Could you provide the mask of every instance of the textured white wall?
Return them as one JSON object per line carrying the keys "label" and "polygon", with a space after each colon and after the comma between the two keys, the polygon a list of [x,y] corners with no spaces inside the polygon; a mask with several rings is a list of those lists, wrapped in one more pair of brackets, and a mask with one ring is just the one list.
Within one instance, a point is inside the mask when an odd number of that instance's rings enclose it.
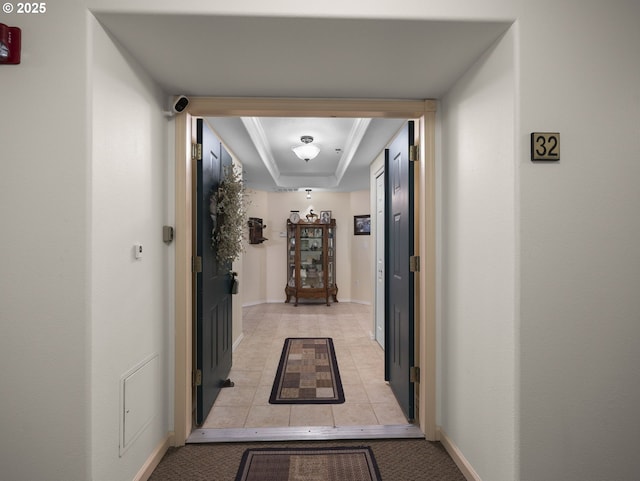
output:
{"label": "textured white wall", "polygon": [[[514,375],[515,347],[515,265],[516,245],[514,133],[515,105],[514,32],[510,32],[466,73],[440,103],[442,139],[439,167],[441,171],[441,298],[439,332],[441,345],[440,426],[457,445],[482,479],[496,481],[515,480],[515,380]],[[496,462],[496,452],[500,453],[500,462]]]}
{"label": "textured white wall", "polygon": [[[91,18],[90,25],[93,33],[92,68],[93,115],[91,189],[92,193],[91,256],[92,344],[92,400],[93,480],[133,479],[141,466],[168,433],[168,407],[171,378],[168,359],[169,333],[174,317],[168,305],[167,258],[168,246],[162,241],[162,226],[166,223],[167,197],[167,142],[168,123],[162,112],[166,98],[140,68],[117,47],[96,21]],[[120,380],[122,375],[146,359],[157,355],[159,368],[154,378],[144,382],[151,388],[141,394],[145,419],[151,416],[151,423],[121,457],[119,452]],[[143,245],[142,260],[134,259],[133,246],[136,242]]]}
{"label": "textured white wall", "polygon": [[[640,190],[637,183],[640,178],[640,28],[640,3],[630,1],[596,2],[556,2],[547,0],[525,5],[521,27],[521,129],[520,133],[521,249],[521,477],[523,481],[614,479],[620,481],[640,480],[640,458],[637,453],[640,418],[636,410],[640,403],[640,242]],[[549,165],[532,164],[528,159],[528,132],[544,130],[561,132],[561,162]]]}
{"label": "textured white wall", "polygon": [[85,32],[85,12],[80,2],[61,0],[45,14],[2,15],[0,22],[22,28],[22,64],[14,66],[0,66],[0,217],[0,432],[0,454],[1,478],[12,480],[90,480],[90,359],[89,196],[87,70]]}
{"label": "textured white wall", "polygon": [[263,191],[249,191],[250,204],[248,210],[250,217],[262,218],[267,229],[263,229],[263,234],[268,240],[260,244],[249,244],[247,239],[243,256],[243,272],[241,278],[241,292],[243,305],[252,305],[265,302],[267,298],[267,272],[266,268],[267,260],[267,250],[269,246],[278,235],[277,229],[272,229],[272,225],[265,220],[269,218],[268,192]]}
{"label": "textured white wall", "polygon": [[370,192],[366,190],[351,193],[350,198],[351,213],[352,219],[348,225],[351,244],[351,277],[352,301],[373,305],[373,291],[374,279],[372,275],[373,270],[372,263],[372,253],[375,249],[375,233],[373,230],[371,235],[353,235],[353,215],[371,215],[370,198]]}
{"label": "textured white wall", "polygon": [[[232,343],[236,343],[242,334],[243,330],[243,317],[242,310],[243,302],[241,289],[238,294],[232,295]],[[242,254],[240,258],[233,262],[232,268],[237,274],[239,279],[243,277],[244,265],[245,260]],[[236,158],[235,154],[231,153],[235,167],[242,170],[242,163]],[[242,288],[242,284],[240,284],[240,289]]]}

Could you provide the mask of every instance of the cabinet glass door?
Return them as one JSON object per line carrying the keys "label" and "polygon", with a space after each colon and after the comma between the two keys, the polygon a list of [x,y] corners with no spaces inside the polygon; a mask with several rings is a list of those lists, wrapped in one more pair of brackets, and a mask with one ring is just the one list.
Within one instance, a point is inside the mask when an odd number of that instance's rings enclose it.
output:
{"label": "cabinet glass door", "polygon": [[287,285],[291,287],[295,287],[296,283],[295,274],[295,267],[296,261],[295,257],[296,249],[296,229],[294,224],[288,224],[287,239]]}
{"label": "cabinet glass door", "polygon": [[329,288],[334,287],[335,283],[335,244],[334,246],[335,238],[335,227],[331,226],[333,227],[328,227],[327,246],[327,252],[328,260],[327,264],[328,274],[327,272],[328,286]]}
{"label": "cabinet glass door", "polygon": [[319,227],[302,227],[300,233],[300,279],[302,288],[324,288],[323,257],[323,229]]}

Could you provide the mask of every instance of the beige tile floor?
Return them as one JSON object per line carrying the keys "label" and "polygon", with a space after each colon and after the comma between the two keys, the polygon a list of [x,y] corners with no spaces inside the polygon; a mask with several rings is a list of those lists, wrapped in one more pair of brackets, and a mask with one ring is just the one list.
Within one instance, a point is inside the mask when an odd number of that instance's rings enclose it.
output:
{"label": "beige tile floor", "polygon": [[[244,337],[233,354],[233,366],[229,376],[236,386],[222,390],[202,428],[212,429],[311,426],[340,426],[402,425],[408,423],[384,378],[384,354],[382,348],[369,336],[372,329],[372,314],[370,306],[339,302],[327,306],[323,304],[265,304],[243,308]],[[332,337],[334,344],[345,395],[345,403],[328,405],[271,405],[268,401],[284,341],[288,337]]]}

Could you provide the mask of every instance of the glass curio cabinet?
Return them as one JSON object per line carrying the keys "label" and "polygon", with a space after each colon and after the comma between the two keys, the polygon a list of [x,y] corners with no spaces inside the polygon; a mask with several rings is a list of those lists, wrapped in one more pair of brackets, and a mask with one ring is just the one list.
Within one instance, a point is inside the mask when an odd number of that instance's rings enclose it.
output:
{"label": "glass curio cabinet", "polygon": [[294,223],[287,219],[287,284],[285,288],[286,300],[288,304],[293,296],[297,307],[299,298],[324,299],[329,306],[331,299],[338,303],[337,296],[335,252],[336,244],[335,232],[336,228],[335,219],[331,219],[328,223],[299,221]]}

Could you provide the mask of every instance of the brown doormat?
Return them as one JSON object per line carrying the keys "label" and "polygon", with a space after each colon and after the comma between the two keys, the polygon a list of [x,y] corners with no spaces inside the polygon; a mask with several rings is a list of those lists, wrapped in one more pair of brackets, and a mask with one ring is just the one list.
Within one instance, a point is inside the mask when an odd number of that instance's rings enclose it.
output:
{"label": "brown doormat", "polygon": [[345,400],[332,339],[328,338],[286,338],[269,401],[272,404],[334,404],[343,403]]}
{"label": "brown doormat", "polygon": [[328,447],[326,448],[277,448],[249,449],[244,452],[241,464],[236,477],[236,481],[382,481],[373,453],[369,447]]}

